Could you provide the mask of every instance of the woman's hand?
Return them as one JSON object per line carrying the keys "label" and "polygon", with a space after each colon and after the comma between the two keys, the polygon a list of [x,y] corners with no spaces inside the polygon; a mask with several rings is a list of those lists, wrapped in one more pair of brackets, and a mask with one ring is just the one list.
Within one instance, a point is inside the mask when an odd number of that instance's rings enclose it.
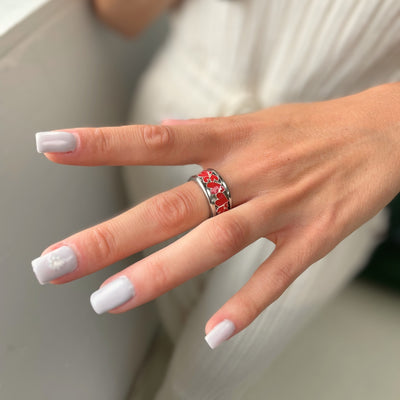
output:
{"label": "woman's hand", "polygon": [[[207,334],[223,320],[227,320],[209,336],[210,343],[221,339],[215,332],[222,329],[222,339],[245,328],[269,305],[309,266],[324,256],[349,234],[381,210],[400,191],[400,90],[399,83],[377,87],[353,96],[317,103],[283,105],[239,116],[181,121],[169,120],[158,126],[138,125],[117,127],[68,129],[64,135],[56,132],[38,134],[39,151],[73,151],[46,153],[47,158],[57,163],[79,165],[159,165],[198,164],[204,168],[213,167],[225,180],[232,194],[233,209],[209,219],[209,207],[201,188],[192,181],[149,199],[117,217],[81,232],[49,247],[44,253],[49,255],[34,261],[34,269],[39,279],[64,275],[51,282],[59,285],[92,273],[132,254],[193,228],[190,232],[168,246],[128,267],[107,280],[91,300],[97,312],[121,313],[150,301],[189,279],[216,266],[259,238],[268,238],[276,244],[275,251],[257,270],[246,284],[212,316],[205,328]],[[60,254],[50,252],[61,247]]]}

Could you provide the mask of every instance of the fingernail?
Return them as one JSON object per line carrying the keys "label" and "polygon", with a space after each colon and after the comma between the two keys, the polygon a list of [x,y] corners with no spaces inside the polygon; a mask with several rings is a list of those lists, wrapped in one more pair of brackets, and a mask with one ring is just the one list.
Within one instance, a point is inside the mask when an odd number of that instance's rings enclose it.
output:
{"label": "fingernail", "polygon": [[233,322],[227,319],[225,319],[214,327],[205,337],[205,339],[209,346],[214,349],[229,338],[235,330],[235,326]]}
{"label": "fingernail", "polygon": [[119,306],[123,304],[129,300],[135,295],[135,291],[134,287],[130,281],[126,276],[120,276],[104,286],[95,292],[91,295],[90,300],[92,306],[94,310],[97,314],[101,314]]}
{"label": "fingernail", "polygon": [[50,131],[52,132],[40,132],[36,133],[36,145],[38,153],[51,152],[68,152],[74,150],[76,147],[76,136],[69,132]]}
{"label": "fingernail", "polygon": [[77,266],[77,259],[73,250],[67,246],[63,246],[61,247],[33,260],[31,264],[34,272],[40,284],[44,284],[75,270]]}

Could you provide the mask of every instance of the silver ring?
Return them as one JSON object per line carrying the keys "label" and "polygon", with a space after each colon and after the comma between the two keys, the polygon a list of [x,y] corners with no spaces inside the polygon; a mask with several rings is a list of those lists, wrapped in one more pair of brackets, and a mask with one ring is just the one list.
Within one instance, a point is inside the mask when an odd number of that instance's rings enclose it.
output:
{"label": "silver ring", "polygon": [[201,188],[207,199],[210,209],[210,217],[215,216],[232,208],[232,201],[230,192],[225,182],[218,172],[213,169],[208,168],[196,175],[191,176],[188,181],[195,181]]}

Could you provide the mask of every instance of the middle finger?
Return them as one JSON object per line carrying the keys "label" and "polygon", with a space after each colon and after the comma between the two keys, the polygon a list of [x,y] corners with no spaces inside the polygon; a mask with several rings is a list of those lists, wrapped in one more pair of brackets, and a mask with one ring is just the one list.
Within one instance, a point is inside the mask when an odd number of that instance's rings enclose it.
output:
{"label": "middle finger", "polygon": [[209,215],[209,207],[200,187],[194,182],[187,182],[177,187],[159,194],[145,201],[116,217],[90,228],[75,234],[66,239],[51,246],[44,251],[41,256],[32,262],[33,269],[40,283],[44,284],[50,282],[60,284],[74,280],[92,273],[131,255],[177,235],[190,229],[207,219]]}

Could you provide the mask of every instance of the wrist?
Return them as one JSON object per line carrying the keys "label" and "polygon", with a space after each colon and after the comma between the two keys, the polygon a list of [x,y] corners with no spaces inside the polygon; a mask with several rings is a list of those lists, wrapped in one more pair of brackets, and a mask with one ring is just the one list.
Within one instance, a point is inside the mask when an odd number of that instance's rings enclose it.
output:
{"label": "wrist", "polygon": [[370,88],[365,91],[358,94],[363,100],[364,117],[366,122],[376,129],[379,132],[383,133],[391,131],[395,138],[400,139],[400,82],[396,82],[394,83],[389,83]]}
{"label": "wrist", "polygon": [[369,165],[374,165],[374,169],[379,172],[381,189],[388,192],[388,201],[400,192],[400,83],[389,83],[370,88],[357,94],[339,99],[341,120],[339,123],[346,139],[351,143],[356,155],[368,161]]}
{"label": "wrist", "polygon": [[[400,154],[400,82],[395,82],[381,85],[371,88],[357,95],[360,99],[359,113],[361,125],[365,132],[369,132],[378,136],[383,140],[387,139],[391,141],[393,153]],[[400,162],[400,157],[398,156],[395,158]]]}

